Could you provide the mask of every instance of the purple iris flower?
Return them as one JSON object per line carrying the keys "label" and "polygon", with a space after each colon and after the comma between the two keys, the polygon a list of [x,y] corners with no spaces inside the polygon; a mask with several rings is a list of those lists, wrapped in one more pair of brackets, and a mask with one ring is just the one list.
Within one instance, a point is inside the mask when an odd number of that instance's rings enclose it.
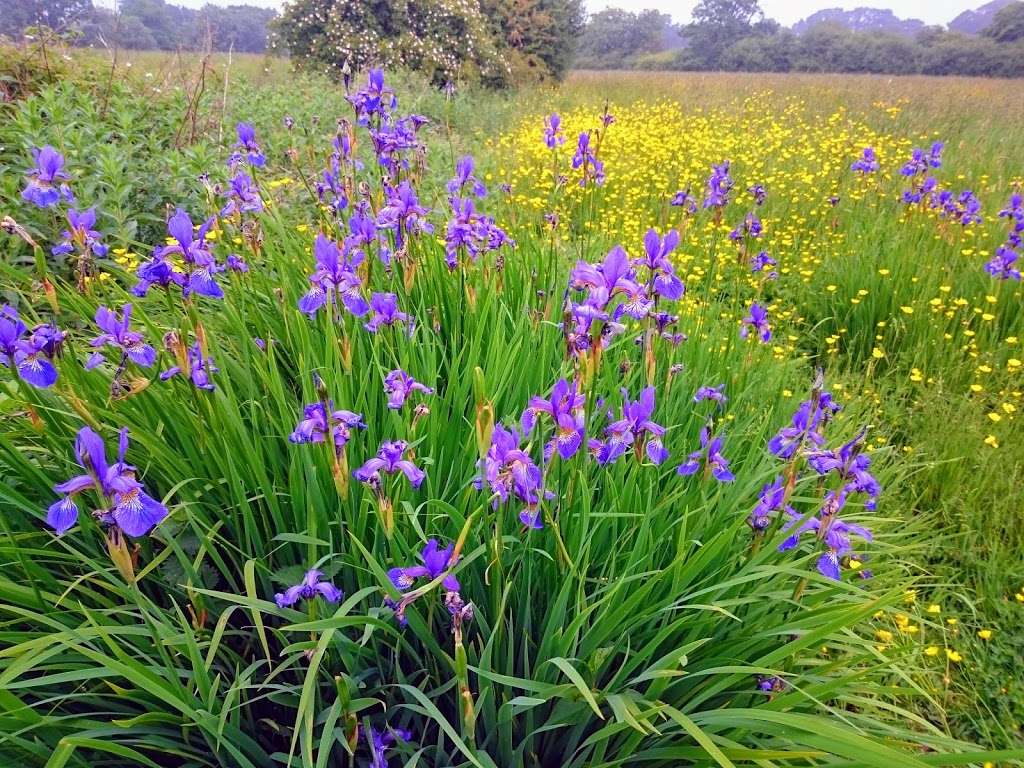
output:
{"label": "purple iris flower", "polygon": [[386,238],[382,233],[378,231],[376,223],[365,201],[361,201],[353,210],[348,223],[350,233],[343,241],[342,250],[350,264],[355,266],[361,263],[370,253],[370,246],[377,245],[380,261],[387,266],[391,260],[391,253],[387,245]]}
{"label": "purple iris flower", "polygon": [[767,270],[766,275],[767,279],[772,280],[778,279],[778,272],[771,268],[777,266],[777,261],[770,256],[767,251],[762,250],[750,259],[751,273],[761,273]]}
{"label": "purple iris flower", "polygon": [[317,402],[306,405],[301,419],[289,437],[289,441],[295,444],[323,443],[330,434],[336,455],[340,455],[341,450],[351,438],[351,430],[356,429],[365,429],[367,425],[363,422],[361,414],[346,410],[335,410],[332,401]]}
{"label": "purple iris flower", "polygon": [[767,195],[767,189],[761,184],[755,184],[748,188],[748,193],[754,198],[755,205],[760,206],[766,201]]}
{"label": "purple iris flower", "polygon": [[393,728],[389,726],[383,731],[378,731],[371,725],[366,738],[371,751],[371,768],[388,768],[388,761],[385,753],[394,746],[398,740],[405,742],[410,740],[412,736],[411,731]]}
{"label": "purple iris flower", "polygon": [[773,693],[781,691],[785,689],[786,685],[785,681],[781,678],[777,676],[759,676],[757,686],[758,690],[765,693]]}
{"label": "purple iris flower", "polygon": [[409,155],[422,155],[425,150],[424,146],[418,137],[418,130],[430,121],[420,115],[410,115],[394,121],[386,121],[369,131],[373,148],[379,164],[384,168],[388,176],[395,177],[403,170],[410,168]]}
{"label": "purple iris flower", "polygon": [[681,207],[684,213],[691,215],[696,213],[698,208],[696,199],[690,192],[689,187],[685,190],[681,190],[677,191],[671,200],[670,205],[676,207]]}
{"label": "purple iris flower", "polygon": [[227,269],[235,272],[242,273],[249,271],[249,266],[241,257],[233,253],[228,255],[225,261],[225,265]]}
{"label": "purple iris flower", "polygon": [[396,369],[386,375],[384,381],[384,390],[388,398],[388,407],[392,409],[401,409],[413,391],[418,391],[424,394],[433,394],[433,389],[417,381],[404,370]]}
{"label": "purple iris flower", "polygon": [[654,228],[650,228],[644,236],[645,257],[633,261],[634,265],[647,267],[650,276],[646,289],[648,295],[657,294],[667,299],[675,300],[681,298],[684,292],[684,285],[675,273],[674,268],[668,257],[676,248],[680,238],[677,230],[671,228],[662,239]]}
{"label": "purple iris flower", "polygon": [[477,466],[483,465],[481,473],[474,481],[476,488],[482,489],[485,481],[494,496],[493,504],[495,508],[509,499],[512,494],[525,504],[526,508],[519,515],[520,521],[529,528],[542,529],[538,507],[543,484],[542,472],[526,452],[520,448],[521,439],[517,430],[504,428],[499,422],[492,432],[491,445],[483,460]]}
{"label": "purple iris flower", "polygon": [[[128,359],[140,366],[149,367],[155,363],[156,351],[152,346],[146,343],[142,334],[130,328],[132,305],[128,303],[123,305],[120,319],[115,311],[100,305],[95,314],[95,322],[102,332],[89,343],[93,348],[112,347],[119,351],[122,366]],[[97,351],[92,353],[85,364],[85,370],[92,370],[106,360],[102,352]]]}
{"label": "purple iris flower", "polygon": [[0,365],[16,370],[19,377],[33,386],[39,388],[48,388],[56,382],[58,374],[51,361],[56,354],[65,334],[49,326],[38,326],[31,334],[15,308],[5,303],[0,310]]}
{"label": "purple iris flower", "polygon": [[920,203],[930,197],[936,189],[938,183],[936,178],[932,176],[926,176],[913,187],[903,191],[902,196],[903,202],[908,205]]}
{"label": "purple iris flower", "polygon": [[578,138],[577,148],[572,160],[572,169],[581,171],[582,175],[579,183],[580,187],[585,187],[590,180],[596,185],[600,186],[605,182],[605,175],[603,162],[599,160],[591,146],[591,134],[587,132],[581,132]]}
{"label": "purple iris flower", "polygon": [[387,177],[397,177],[402,169],[409,169],[409,158],[411,154],[422,152],[424,146],[418,137],[418,130],[428,121],[423,116],[411,115],[395,120],[388,118],[375,127],[369,129],[371,143],[379,165],[385,169]]}
{"label": "purple iris flower", "polygon": [[[404,592],[412,587],[417,579],[425,577],[432,581],[439,577],[456,564],[452,560],[454,549],[454,543],[450,543],[446,548],[440,549],[436,539],[432,538],[427,542],[420,555],[423,564],[405,567],[398,567],[388,570],[388,576],[393,585],[400,591]],[[460,588],[457,578],[449,572],[442,581],[442,586],[449,592],[457,592]]]}
{"label": "purple iris flower", "polygon": [[553,113],[546,117],[544,123],[544,142],[547,147],[552,150],[564,144],[565,138],[561,128],[561,118],[557,113]]}
{"label": "purple iris flower", "polygon": [[1008,250],[1020,249],[1024,242],[1024,196],[1015,192],[1010,198],[1006,206],[998,214],[998,218],[1007,218],[1010,226],[1004,246]]}
{"label": "purple iris flower", "polygon": [[238,140],[234,146],[236,151],[232,153],[229,165],[233,166],[244,160],[254,167],[263,167],[267,161],[256,139],[254,126],[250,123],[240,122],[236,127]]}
{"label": "purple iris flower", "polygon": [[901,175],[910,179],[913,186],[902,193],[902,201],[908,205],[921,203],[930,197],[937,187],[937,180],[929,174],[931,169],[941,167],[941,154],[944,146],[942,142],[935,142],[928,153],[918,148],[914,148],[910,159],[900,170]]}
{"label": "purple iris flower", "polygon": [[221,216],[228,217],[245,213],[259,213],[263,211],[264,207],[258,188],[250,175],[240,169],[230,181],[228,186],[222,196],[226,202],[220,212]]}
{"label": "purple iris flower", "polygon": [[863,176],[877,172],[880,166],[875,151],[872,146],[864,147],[861,157],[854,162],[851,166],[851,170],[859,173]]}
{"label": "purple iris flower", "polygon": [[387,186],[385,190],[387,195],[386,203],[377,216],[377,226],[382,229],[395,231],[395,250],[402,250],[406,237],[422,233],[432,234],[434,228],[426,218],[430,210],[420,205],[414,187],[407,181],[403,181],[396,187]]}
{"label": "purple iris flower", "polygon": [[355,107],[358,124],[367,125],[371,118],[389,119],[391,111],[397,106],[397,100],[393,90],[385,85],[384,73],[382,69],[376,68],[370,70],[366,87],[345,98]]}
{"label": "purple iris flower", "polygon": [[117,462],[108,466],[105,447],[101,437],[89,427],[83,427],[78,433],[75,444],[75,452],[79,465],[86,471],[53,488],[65,497],[50,506],[47,513],[47,522],[60,536],[76,523],[79,510],[74,498],[77,494],[91,490],[100,494],[109,508],[97,510],[93,513],[103,525],[116,527],[129,536],[136,537],[145,535],[168,515],[166,507],[148,495],[135,477],[136,468],[126,463],[125,458],[129,442],[127,428],[120,429]]}
{"label": "purple iris flower", "polygon": [[733,241],[740,241],[747,237],[754,239],[759,238],[763,232],[763,226],[761,221],[754,213],[750,212],[746,214],[742,223],[732,230],[729,235],[729,239]]}
{"label": "purple iris flower", "polygon": [[733,187],[734,183],[729,173],[730,169],[730,161],[726,160],[721,165],[712,165],[712,171],[706,183],[706,191],[703,208],[723,208],[729,201],[729,195]]}
{"label": "purple iris flower", "polygon": [[764,485],[755,506],[748,517],[748,523],[754,532],[762,532],[768,528],[773,517],[780,512],[785,512],[791,517],[797,513],[791,506],[785,503],[786,489],[783,477],[779,476],[773,482]]}
{"label": "purple iris flower", "polygon": [[751,331],[755,332],[762,343],[766,343],[772,339],[772,332],[768,320],[768,314],[766,309],[757,303],[752,303],[748,309],[748,313],[742,320],[742,325],[740,331],[741,338],[747,339]]}
{"label": "purple iris flower", "polygon": [[790,425],[783,428],[769,440],[768,447],[770,452],[782,459],[787,460],[792,458],[806,446],[819,447],[824,444],[824,439],[820,432],[821,428],[841,409],[828,392],[820,392],[816,399],[802,401],[792,416]]}
{"label": "purple iris flower", "polygon": [[96,208],[90,208],[80,213],[74,209],[67,209],[67,217],[69,228],[62,232],[62,242],[50,249],[54,255],[66,255],[72,253],[77,249],[81,252],[88,252],[102,258],[108,254],[108,247],[100,241],[102,234],[94,229],[96,218]]}
{"label": "purple iris flower", "polygon": [[845,494],[830,491],[826,496],[822,507],[817,514],[802,522],[803,518],[799,513],[789,513],[787,521],[782,530],[791,534],[778,547],[780,552],[796,548],[803,533],[814,532],[826,548],[817,561],[817,569],[822,575],[835,580],[840,580],[840,570],[839,563],[842,557],[852,554],[851,536],[856,536],[870,542],[873,538],[871,532],[862,526],[841,520],[837,515],[845,503]]}
{"label": "purple iris flower", "polygon": [[1014,266],[1020,256],[1013,250],[1004,246],[1000,246],[996,251],[994,257],[987,262],[985,266],[985,271],[992,276],[1001,280],[1011,280],[1021,281],[1021,273],[1019,269]]}
{"label": "purple iris flower", "polygon": [[608,306],[612,298],[620,294],[624,296],[625,300],[623,305],[626,313],[636,318],[643,318],[653,305],[642,288],[637,282],[626,251],[620,246],[615,246],[600,264],[592,264],[579,260],[570,275],[570,284],[573,289],[588,291],[588,303],[598,310],[602,310]]}
{"label": "purple iris flower", "polygon": [[281,608],[292,606],[300,600],[312,600],[319,596],[330,603],[338,603],[342,598],[344,593],[329,581],[323,579],[323,573],[315,568],[306,572],[301,582],[288,588],[282,593],[275,594],[274,598],[277,605]]}
{"label": "purple iris flower", "polygon": [[29,339],[33,347],[39,350],[48,358],[52,360],[60,354],[67,334],[52,323],[38,324],[30,334]]}
{"label": "purple iris flower", "polygon": [[877,498],[881,492],[881,486],[870,471],[871,463],[870,457],[863,453],[863,440],[867,429],[862,429],[854,438],[834,451],[824,450],[810,452],[807,457],[809,465],[820,475],[835,474],[844,484],[843,491],[844,497],[852,493],[865,493],[868,497],[864,507],[872,511],[876,510]]}
{"label": "purple iris flower", "polygon": [[387,474],[394,474],[401,472],[407,478],[414,489],[418,489],[426,477],[426,473],[418,467],[410,460],[403,458],[409,447],[407,442],[403,440],[386,441],[381,444],[376,456],[366,461],[361,467],[354,471],[353,476],[359,481],[365,483],[379,482],[381,470]]}
{"label": "purple iris flower", "polygon": [[699,387],[694,396],[693,401],[696,403],[708,400],[715,402],[720,408],[724,406],[727,401],[727,398],[724,393],[724,384],[716,386],[703,386]]}
{"label": "purple iris flower", "polygon": [[[212,216],[195,231],[191,219],[185,211],[179,209],[168,221],[167,228],[173,240],[171,244],[156,248],[150,261],[141,264],[136,273],[140,280],[132,292],[138,296],[145,296],[152,285],[168,286],[172,284],[181,286],[183,296],[187,297],[193,293],[217,299],[223,298],[223,291],[212,275],[224,270],[216,262],[205,237],[216,220]],[[180,257],[185,263],[185,273],[179,273],[168,260],[171,256]]]}
{"label": "purple iris flower", "polygon": [[342,179],[341,172],[336,162],[332,161],[331,168],[322,171],[321,180],[316,183],[316,190],[319,201],[328,206],[337,216],[349,206],[348,192]]}
{"label": "purple iris flower", "polygon": [[971,224],[981,223],[983,217],[980,215],[981,203],[971,190],[965,190],[958,195],[953,194],[952,190],[943,190],[932,195],[928,205],[934,209],[938,209],[941,217],[955,221],[966,227]]}
{"label": "purple iris flower", "polygon": [[397,303],[397,296],[392,293],[374,293],[371,297],[369,305],[373,313],[369,321],[364,326],[368,331],[375,333],[383,326],[389,327],[397,324],[409,327],[410,334],[412,330],[411,317],[407,314],[398,310]]}
{"label": "purple iris flower", "polygon": [[[607,348],[613,338],[623,333],[627,327],[620,321],[625,313],[626,304],[620,304],[610,313],[591,303],[592,299],[588,299],[586,302],[578,304],[570,303],[569,310],[571,322],[565,330],[565,336],[568,349],[577,352],[582,352],[599,345],[602,349]],[[593,325],[599,323],[599,336],[592,338]]]}
{"label": "purple iris flower", "polygon": [[510,239],[505,231],[495,225],[493,218],[477,213],[472,198],[451,198],[453,214],[446,227],[446,265],[453,270],[458,266],[460,252],[464,250],[475,264],[483,253],[497,250],[504,245],[514,246],[515,242]]}
{"label": "purple iris flower", "polygon": [[447,183],[447,189],[450,195],[457,196],[461,195],[467,184],[471,186],[472,193],[480,199],[487,194],[485,185],[474,175],[475,165],[473,157],[468,155],[458,159],[456,166],[456,175]]}
{"label": "purple iris flower", "polygon": [[584,406],[586,398],[579,390],[575,381],[571,384],[565,379],[560,379],[554,386],[549,400],[535,395],[530,398],[521,418],[521,424],[524,434],[531,434],[538,415],[545,414],[552,419],[555,431],[554,437],[545,445],[544,452],[545,462],[549,461],[555,450],[564,459],[570,459],[582,445],[584,436]]}
{"label": "purple iris flower", "polygon": [[215,389],[215,385],[212,380],[212,375],[219,371],[211,357],[204,356],[201,346],[197,340],[187,351],[187,371],[180,366],[174,366],[164,371],[159,376],[163,382],[179,375],[187,375],[196,388],[209,391]]}
{"label": "purple iris flower", "polygon": [[140,279],[132,289],[132,293],[138,297],[144,297],[152,286],[156,286],[168,289],[171,285],[182,286],[187,282],[185,276],[178,272],[166,257],[154,254],[150,259],[140,264],[135,275]]}
{"label": "purple iris flower", "polygon": [[729,460],[722,455],[723,437],[719,435],[711,438],[709,428],[706,426],[701,429],[700,436],[701,449],[690,454],[687,460],[677,468],[677,474],[684,476],[693,475],[699,470],[703,461],[706,472],[711,474],[718,481],[724,483],[732,482],[736,479],[729,467]]}
{"label": "purple iris flower", "polygon": [[630,446],[634,447],[636,458],[640,459],[641,445],[647,456],[654,464],[659,465],[668,458],[668,452],[661,441],[666,429],[651,420],[655,407],[655,387],[649,386],[643,390],[636,401],[629,401],[627,389],[622,390],[624,401],[622,409],[622,417],[608,425],[605,430],[606,440],[596,446],[596,460],[602,465],[614,463]]}
{"label": "purple iris flower", "polygon": [[919,148],[913,148],[910,160],[901,168],[900,172],[902,176],[910,177],[925,173],[930,169],[942,167],[941,157],[944,146],[944,142],[934,142],[932,146],[928,152]]}
{"label": "purple iris flower", "polygon": [[41,208],[48,208],[58,204],[61,200],[74,203],[74,197],[68,185],[64,182],[71,177],[63,171],[64,157],[51,146],[47,145],[41,148],[33,148],[32,152],[35,165],[27,171],[27,183],[21,194],[23,199]]}
{"label": "purple iris flower", "polygon": [[1014,221],[1024,221],[1024,195],[1017,193],[1013,193],[1010,197],[1005,207],[998,212],[998,218],[1008,218]]}
{"label": "purple iris flower", "polygon": [[363,295],[363,284],[355,269],[356,265],[363,255],[354,263],[344,258],[336,243],[320,232],[315,240],[314,253],[317,269],[309,278],[311,289],[298,301],[298,309],[311,316],[325,306],[335,307],[339,301],[351,313],[358,317],[366,314],[370,308]]}

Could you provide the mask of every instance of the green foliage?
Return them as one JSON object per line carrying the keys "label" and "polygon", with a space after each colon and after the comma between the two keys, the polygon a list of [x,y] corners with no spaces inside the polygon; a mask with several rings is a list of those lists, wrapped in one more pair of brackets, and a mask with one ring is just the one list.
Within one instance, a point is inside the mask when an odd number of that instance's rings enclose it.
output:
{"label": "green foliage", "polygon": [[45,26],[58,31],[66,31],[69,27],[87,16],[92,8],[92,0],[0,0],[0,34],[7,34],[17,36],[28,27]]}
{"label": "green foliage", "polygon": [[[541,535],[524,534],[510,507],[495,512],[471,483],[478,454],[474,429],[481,397],[505,420],[564,371],[557,298],[573,259],[601,257],[598,246],[520,221],[519,248],[504,261],[452,276],[434,239],[418,240],[411,252],[421,268],[408,284],[374,269],[375,286],[399,292],[401,306],[424,320],[411,340],[398,333],[374,342],[354,321],[309,320],[294,308],[312,266],[309,243],[323,220],[297,177],[319,171],[344,104],[338,90],[317,79],[289,78],[260,87],[231,80],[230,115],[206,95],[196,145],[174,147],[191,81],[166,98],[120,78],[103,110],[103,83],[62,83],[19,105],[14,120],[0,124],[0,205],[25,219],[17,194],[29,147],[46,141],[65,149],[82,203],[99,204],[112,243],[140,251],[161,241],[165,209],[181,202],[196,216],[212,210],[194,176],[205,169],[221,182],[234,119],[254,119],[271,163],[258,177],[274,207],[260,221],[263,241],[249,274],[232,277],[224,304],[198,299],[192,317],[159,296],[129,297],[133,277],[108,264],[111,277],[84,294],[54,275],[62,324],[71,330],[56,391],[0,390],[0,741],[4,764],[31,766],[277,766],[317,768],[371,760],[355,729],[387,722],[414,730],[411,743],[393,752],[392,764],[473,766],[908,766],[981,764],[987,757],[942,735],[949,711],[968,712],[986,685],[999,714],[951,726],[987,744],[1013,741],[1022,703],[994,696],[1021,668],[1017,605],[1002,606],[990,658],[940,693],[918,685],[918,659],[877,650],[868,622],[874,612],[901,601],[910,572],[957,596],[980,582],[993,602],[1021,572],[1022,530],[1016,512],[1020,444],[993,472],[967,424],[979,414],[949,391],[908,387],[907,365],[967,377],[973,365],[956,346],[936,346],[930,317],[905,323],[890,369],[867,375],[877,320],[902,301],[923,301],[948,280],[969,296],[989,290],[974,261],[949,257],[951,245],[879,211],[879,197],[842,206],[850,252],[792,291],[815,353],[839,326],[854,340],[832,366],[852,395],[830,438],[850,435],[864,415],[858,390],[871,385],[892,405],[879,427],[906,430],[923,457],[904,464],[884,450],[874,454],[888,492],[869,582],[829,583],[813,574],[813,558],[780,556],[770,542],[754,553],[744,519],[757,492],[778,468],[763,452],[764,440],[789,414],[810,367],[742,346],[721,314],[740,298],[732,282],[690,285],[694,326],[729,345],[683,344],[675,358],[685,373],[659,396],[658,411],[679,454],[704,421],[690,400],[697,382],[729,381],[729,451],[741,479],[717,488],[631,461],[602,472],[583,460],[557,467],[563,490]],[[81,423],[133,430],[128,458],[173,517],[139,547],[137,584],[126,582],[112,566],[99,530],[89,521],[58,540],[41,525],[53,484],[73,472],[72,439]],[[385,439],[406,433],[408,419],[386,408],[379,380],[397,362],[438,389],[413,437],[430,478],[420,493],[404,489],[395,504],[395,535],[383,535],[372,495],[355,487],[339,496],[329,450],[287,443],[303,403],[317,398],[309,373],[322,375],[338,405],[363,411],[370,428],[350,443],[352,467]],[[96,305],[136,301],[136,324],[152,340],[199,319],[221,372],[213,393],[196,392],[182,381],[153,382],[130,398],[111,398],[108,374],[81,371]],[[447,103],[414,78],[397,87],[405,107],[433,118],[434,164],[422,183],[426,198],[441,202],[453,157],[472,150],[486,173],[507,158],[472,139],[481,125],[500,132],[510,103],[497,94],[466,93]],[[405,631],[381,605],[389,567],[410,562],[427,535],[453,539],[468,530],[457,573],[478,612],[457,650],[437,586],[411,607]],[[939,84],[933,112],[905,110],[898,128],[908,136],[933,128],[971,148],[966,174],[1005,178],[1020,124],[994,110],[987,123]],[[277,608],[271,597],[316,562],[348,592],[344,603],[301,611]],[[525,93],[512,113],[635,98],[637,86],[610,81]],[[622,338],[607,351],[594,391],[643,386],[631,338]],[[28,313],[51,316],[32,273],[12,265],[17,240],[5,240],[0,277]],[[793,77],[737,86],[739,76],[703,77],[702,106],[730,109],[741,88],[797,89]],[[877,98],[878,79],[829,79],[831,98],[864,106]],[[783,673],[791,686],[771,698],[752,691],[758,673]],[[1024,333],[1010,294],[1001,296],[999,334]],[[824,289],[832,281],[851,294],[868,287],[873,301],[851,306]],[[60,223],[43,215],[31,220],[34,235],[49,245]],[[599,193],[572,215],[582,225],[610,204]],[[492,195],[480,204],[505,224],[519,213]],[[636,214],[656,221],[664,202],[655,195],[636,203]],[[811,509],[818,489],[802,483],[795,504]],[[461,680],[469,680],[473,718],[462,716]],[[218,255],[240,234],[227,222]],[[810,572],[810,584],[797,601],[793,585]],[[652,99],[667,92],[644,74]],[[280,128],[285,113],[297,118],[293,133]],[[270,341],[265,353],[249,341],[254,335]],[[293,147],[304,164],[285,165]]]}
{"label": "green foliage", "polygon": [[681,30],[688,44],[687,58],[701,69],[718,69],[728,48],[745,37],[755,34],[762,34],[778,28],[776,23],[765,19],[758,0],[701,0],[693,10],[693,21]]}
{"label": "green foliage", "polygon": [[[581,65],[591,68],[635,67],[645,69],[757,71],[762,72],[822,72],[955,75],[1007,77],[1024,77],[1024,3],[1013,3],[1000,10],[984,36],[965,35],[928,27],[915,38],[885,32],[852,30],[837,22],[820,22],[797,34],[764,17],[756,0],[705,0],[694,10],[694,21],[681,29],[689,45],[679,50],[664,50],[664,42],[646,48],[628,33],[638,29],[636,15],[612,9],[592,16],[583,36]],[[656,39],[652,36],[640,35],[645,42]]]}
{"label": "green foliage", "polygon": [[344,64],[356,71],[373,66],[412,69],[423,73],[436,85],[461,79],[501,84],[508,82],[510,67],[501,59],[500,50],[477,0],[377,0],[370,2],[335,3],[331,0],[300,0],[287,6],[278,24],[282,39],[292,57],[307,69],[338,75]]}
{"label": "green foliage", "polygon": [[671,17],[652,9],[634,13],[614,8],[610,8],[591,15],[580,39],[577,51],[576,66],[583,69],[628,68],[634,56],[657,52],[661,47],[663,38],[671,23]]}
{"label": "green foliage", "polygon": [[336,75],[346,63],[352,71],[374,66],[399,67],[422,73],[438,87],[449,81],[484,84],[497,87],[563,77],[572,59],[576,38],[582,26],[582,0],[361,0],[349,3],[335,3],[330,0],[302,0],[289,5],[277,25],[283,42],[294,59],[307,69]]}
{"label": "green foliage", "polygon": [[989,37],[1001,43],[1013,42],[1024,40],[1024,2],[1013,2],[997,11],[991,24],[982,31],[982,35]]}
{"label": "green foliage", "polygon": [[781,30],[776,34],[747,36],[734,43],[725,51],[721,62],[723,69],[734,71],[744,71],[787,72],[794,68],[794,60],[797,54],[797,36],[788,30]]}
{"label": "green foliage", "polygon": [[511,55],[512,82],[528,82],[553,77],[557,79],[563,78],[573,60],[576,39],[583,26],[583,8],[581,0],[481,0],[482,11],[489,20],[495,35],[506,56]]}
{"label": "green foliage", "polygon": [[16,38],[31,27],[43,26],[58,32],[77,45],[107,48],[115,46],[138,50],[189,50],[206,49],[242,52],[263,52],[267,46],[267,24],[277,15],[273,10],[247,5],[218,6],[209,4],[198,10],[169,3],[164,0],[124,0],[118,3],[117,12],[102,6],[94,6],[90,0],[0,0],[0,33]]}

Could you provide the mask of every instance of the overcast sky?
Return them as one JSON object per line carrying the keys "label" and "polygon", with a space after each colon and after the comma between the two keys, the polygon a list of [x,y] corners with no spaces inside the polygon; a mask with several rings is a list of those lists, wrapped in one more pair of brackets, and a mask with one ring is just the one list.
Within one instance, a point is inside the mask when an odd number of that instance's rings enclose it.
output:
{"label": "overcast sky", "polygon": [[[930,24],[946,24],[962,11],[983,5],[986,0],[890,0],[851,2],[831,0],[761,0],[761,5],[766,15],[788,26],[820,9],[838,7],[849,9],[861,6],[884,8],[891,8],[900,18],[918,18]],[[634,11],[650,8],[654,8],[671,15],[675,21],[682,22],[689,20],[689,15],[698,0],[584,0],[588,11],[592,12],[613,6]],[[223,5],[243,3],[278,9],[284,0],[213,0],[214,4]],[[167,0],[172,3],[198,8],[206,4],[208,0]],[[112,6],[115,0],[98,0],[98,4]]]}

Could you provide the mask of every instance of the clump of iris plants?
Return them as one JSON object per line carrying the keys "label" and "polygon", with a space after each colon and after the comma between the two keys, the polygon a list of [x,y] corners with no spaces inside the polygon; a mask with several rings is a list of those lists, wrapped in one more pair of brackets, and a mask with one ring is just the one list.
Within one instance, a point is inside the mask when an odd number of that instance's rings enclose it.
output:
{"label": "clump of iris plants", "polygon": [[[890,724],[843,729],[836,748],[815,729],[837,729],[835,710],[864,706],[860,685],[883,665],[860,626],[868,608],[891,595],[893,578],[881,527],[864,523],[882,505],[885,461],[871,451],[869,426],[846,416],[819,372],[781,425],[774,391],[807,377],[800,366],[779,367],[773,346],[794,321],[775,304],[783,254],[769,248],[776,183],[723,159],[707,178],[660,189],[663,215],[646,220],[634,238],[596,237],[601,197],[616,180],[604,156],[620,124],[607,106],[579,132],[554,112],[532,123],[531,139],[550,165],[550,204],[543,217],[517,218],[516,189],[492,183],[490,159],[459,152],[440,176],[426,152],[442,130],[435,117],[403,113],[392,81],[376,68],[361,81],[341,71],[347,113],[301,147],[295,120],[286,117],[287,151],[257,122],[242,122],[204,178],[206,206],[168,203],[160,242],[148,244],[137,264],[95,281],[116,242],[100,230],[101,213],[74,202],[61,154],[49,146],[36,151],[25,178],[25,203],[62,212],[68,229],[48,233],[51,255],[68,259],[69,270],[44,264],[49,294],[37,273],[0,313],[0,362],[6,370],[5,407],[19,422],[0,450],[24,555],[4,559],[39,577],[28,556],[44,559],[47,575],[23,592],[25,618],[4,616],[22,665],[3,669],[21,702],[37,754],[53,729],[92,735],[48,744],[81,744],[144,764],[249,765],[572,765],[758,760],[900,760]],[[692,228],[706,228],[731,253],[711,279],[689,267]],[[904,170],[913,195],[932,194],[942,146],[916,152]],[[968,227],[981,215],[975,195],[935,196],[937,215]],[[841,646],[852,669],[816,657],[825,642]],[[869,146],[851,169],[865,177],[880,170]],[[1004,212],[1013,225],[1007,248],[1019,246],[1019,197]]]}

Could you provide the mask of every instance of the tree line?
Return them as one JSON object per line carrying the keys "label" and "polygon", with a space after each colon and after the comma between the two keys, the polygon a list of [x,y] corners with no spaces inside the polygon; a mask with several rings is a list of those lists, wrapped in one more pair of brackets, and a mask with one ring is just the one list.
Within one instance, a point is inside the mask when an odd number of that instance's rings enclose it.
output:
{"label": "tree line", "polygon": [[575,64],[578,68],[779,72],[820,72],[954,75],[1024,77],[1024,2],[1014,2],[997,11],[991,24],[978,35],[962,34],[928,26],[912,37],[884,31],[855,31],[833,22],[818,24],[799,34],[765,17],[756,0],[702,0],[694,10],[692,23],[674,27],[669,16],[650,10],[634,13],[614,8],[592,14],[579,40]]}
{"label": "tree line", "polygon": [[0,0],[0,34],[15,39],[40,27],[47,27],[77,46],[117,47],[141,50],[211,50],[262,53],[268,48],[268,25],[276,16],[276,11],[247,5],[219,6],[209,4],[197,10],[159,0],[120,0],[117,13],[105,7],[94,7],[91,0]]}

